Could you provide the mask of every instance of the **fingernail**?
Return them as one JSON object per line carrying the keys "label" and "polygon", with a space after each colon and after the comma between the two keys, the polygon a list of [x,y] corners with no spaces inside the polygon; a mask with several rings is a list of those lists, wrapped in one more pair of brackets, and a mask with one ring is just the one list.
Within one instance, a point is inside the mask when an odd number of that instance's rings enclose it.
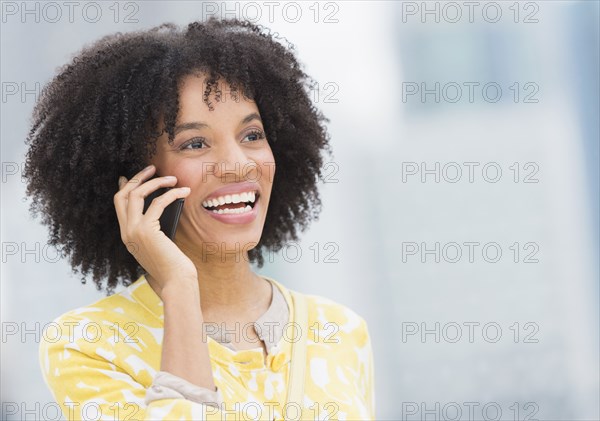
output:
{"label": "fingernail", "polygon": [[146,171],[150,169],[155,165],[151,164],[149,165],[145,168],[144,169],[143,171]]}
{"label": "fingernail", "polygon": [[125,182],[126,182],[127,179],[123,176],[119,176],[118,183],[119,187],[120,186]]}

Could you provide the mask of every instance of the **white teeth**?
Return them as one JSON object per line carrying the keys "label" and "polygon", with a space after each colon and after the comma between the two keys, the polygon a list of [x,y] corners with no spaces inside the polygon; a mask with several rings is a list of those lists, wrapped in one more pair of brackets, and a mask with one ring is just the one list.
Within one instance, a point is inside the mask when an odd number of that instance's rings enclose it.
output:
{"label": "white teeth", "polygon": [[212,212],[220,214],[237,214],[246,213],[252,211],[252,207],[248,205],[245,206],[247,207],[242,208],[228,209],[212,210]]}
{"label": "white teeth", "polygon": [[202,202],[203,207],[215,207],[226,204],[247,203],[247,202],[254,203],[256,199],[256,192],[244,192],[240,194],[226,195],[215,198]]}

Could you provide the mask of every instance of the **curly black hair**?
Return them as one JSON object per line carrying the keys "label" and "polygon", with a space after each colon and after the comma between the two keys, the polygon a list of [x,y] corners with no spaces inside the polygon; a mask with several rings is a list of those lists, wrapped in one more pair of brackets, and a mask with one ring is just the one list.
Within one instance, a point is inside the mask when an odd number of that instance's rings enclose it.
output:
{"label": "curly black hair", "polygon": [[[59,68],[55,77],[44,87],[33,111],[31,126],[26,142],[29,146],[23,173],[27,181],[27,195],[32,197],[30,210],[35,217],[42,213],[42,222],[50,228],[48,243],[56,248],[62,257],[69,257],[73,270],[81,272],[83,284],[90,273],[99,292],[106,280],[106,295],[112,295],[117,284],[128,286],[143,273],[143,269],[123,244],[113,201],[120,174],[130,178],[148,164],[156,149],[156,139],[165,131],[171,143],[174,138],[174,127],[179,109],[178,87],[182,78],[199,70],[208,75],[203,101],[212,109],[209,98],[213,88],[219,94],[219,81],[224,80],[234,89],[256,102],[277,167],[262,237],[256,247],[248,252],[249,260],[263,266],[262,248],[278,251],[289,241],[298,239],[297,229],[304,231],[311,220],[317,219],[321,209],[318,182],[322,177],[323,151],[331,152],[326,125],[329,121],[311,102],[309,94],[315,83],[300,67],[293,44],[284,46],[268,28],[236,19],[218,19],[212,16],[208,21],[190,23],[184,30],[169,22],[148,30],[108,35],[85,47],[74,56],[71,63]],[[161,120],[164,124],[164,130],[159,132]]]}

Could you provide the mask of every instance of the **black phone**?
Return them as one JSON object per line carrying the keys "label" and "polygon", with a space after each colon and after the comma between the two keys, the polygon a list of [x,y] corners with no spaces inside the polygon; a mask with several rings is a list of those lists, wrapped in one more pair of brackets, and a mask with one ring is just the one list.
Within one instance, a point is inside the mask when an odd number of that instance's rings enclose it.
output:
{"label": "black phone", "polygon": [[[159,219],[161,230],[172,240],[174,240],[175,235],[184,202],[184,198],[178,198],[166,207]],[[163,188],[160,188],[153,192],[145,198],[143,213],[145,214],[153,199],[161,195],[171,189],[171,187],[167,187]],[[150,179],[157,177],[156,175]]]}

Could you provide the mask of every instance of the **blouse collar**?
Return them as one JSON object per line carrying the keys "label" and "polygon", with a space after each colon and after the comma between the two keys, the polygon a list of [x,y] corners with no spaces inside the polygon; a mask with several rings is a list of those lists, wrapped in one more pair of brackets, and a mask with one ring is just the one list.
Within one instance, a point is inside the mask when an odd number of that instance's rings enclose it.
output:
{"label": "blouse collar", "polygon": [[[270,282],[273,288],[273,299],[268,309],[255,323],[257,332],[261,333],[267,349],[267,366],[277,372],[289,361],[291,354],[291,342],[288,337],[293,338],[295,334],[294,329],[287,329],[289,323],[293,321],[293,302],[290,291],[280,283],[269,277],[259,275]],[[210,357],[218,362],[228,365],[234,363],[239,370],[250,370],[265,367],[263,351],[261,345],[255,348],[237,351],[232,349],[225,344],[220,343],[211,336],[218,337],[217,335],[207,335]],[[162,328],[164,321],[164,313],[163,302],[148,283],[143,274],[133,283],[126,288],[130,295],[159,321]]]}

